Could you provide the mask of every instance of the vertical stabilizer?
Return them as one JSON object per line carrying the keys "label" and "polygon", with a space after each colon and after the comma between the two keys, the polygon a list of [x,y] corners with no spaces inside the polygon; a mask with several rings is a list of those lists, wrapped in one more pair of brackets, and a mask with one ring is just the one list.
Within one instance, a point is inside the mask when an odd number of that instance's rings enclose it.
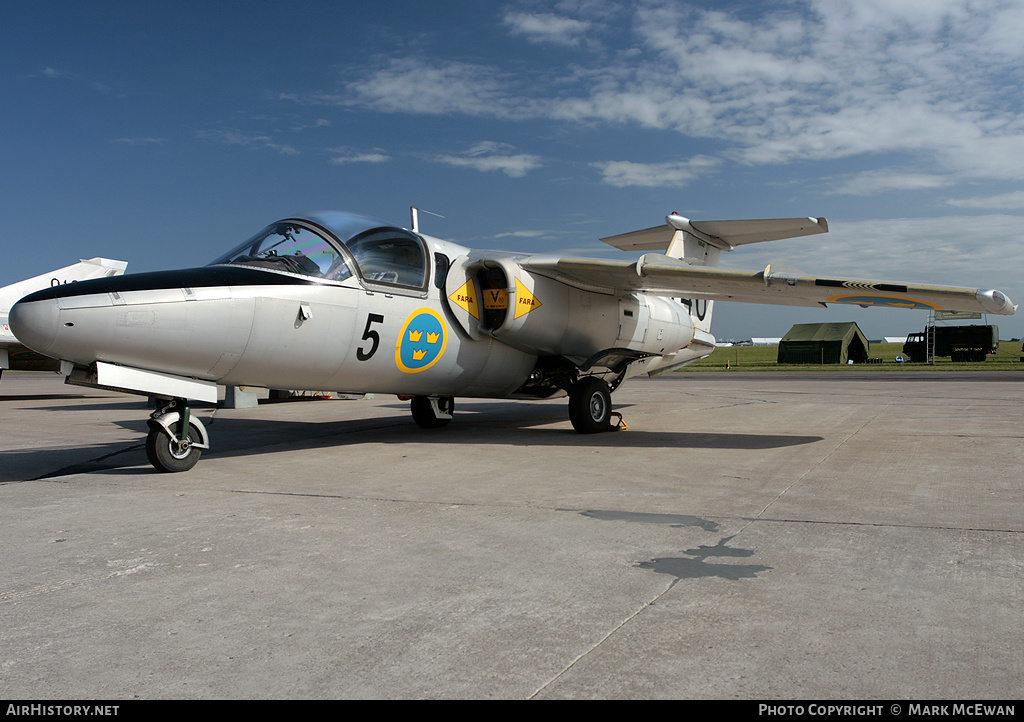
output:
{"label": "vertical stabilizer", "polygon": [[[721,249],[699,235],[690,225],[689,220],[676,214],[666,217],[666,223],[675,230],[665,252],[667,256],[679,259],[693,266],[715,267],[719,265]],[[691,321],[695,330],[710,335],[713,301],[696,299],[681,299],[682,303],[689,307]]]}
{"label": "vertical stabilizer", "polygon": [[45,288],[77,281],[123,274],[127,266],[127,262],[97,257],[89,259],[27,279],[0,288],[0,312],[6,314],[17,300],[29,294]]}
{"label": "vertical stabilizer", "polygon": [[714,267],[719,266],[720,254],[720,248],[705,240],[688,228],[676,228],[671,240],[665,251],[665,255],[682,260],[690,265]]}

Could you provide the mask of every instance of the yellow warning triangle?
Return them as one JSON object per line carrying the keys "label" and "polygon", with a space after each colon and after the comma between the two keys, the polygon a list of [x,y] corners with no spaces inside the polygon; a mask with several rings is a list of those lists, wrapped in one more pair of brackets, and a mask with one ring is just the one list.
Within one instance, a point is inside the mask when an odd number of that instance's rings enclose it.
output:
{"label": "yellow warning triangle", "polygon": [[478,301],[474,283],[471,277],[466,283],[455,292],[448,297],[453,303],[467,311],[470,315],[479,320]]}
{"label": "yellow warning triangle", "polygon": [[517,319],[538,308],[543,304],[526,288],[518,278],[516,278],[516,308],[514,316]]}

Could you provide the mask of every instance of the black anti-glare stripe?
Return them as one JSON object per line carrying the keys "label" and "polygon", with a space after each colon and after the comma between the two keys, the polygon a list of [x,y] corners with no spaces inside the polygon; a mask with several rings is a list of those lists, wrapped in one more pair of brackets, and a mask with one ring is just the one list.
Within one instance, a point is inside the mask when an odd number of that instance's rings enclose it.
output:
{"label": "black anti-glare stripe", "polygon": [[908,293],[908,288],[904,285],[880,283],[874,284],[862,284],[856,283],[852,284],[846,281],[831,279],[815,279],[815,286],[833,287],[855,289],[868,289],[889,292],[904,293]]}
{"label": "black anti-glare stripe", "polygon": [[304,278],[250,268],[224,265],[198,268],[140,273],[74,282],[41,290],[21,299],[27,302],[96,294],[129,292],[134,291],[229,286],[316,285],[318,281],[312,278]]}

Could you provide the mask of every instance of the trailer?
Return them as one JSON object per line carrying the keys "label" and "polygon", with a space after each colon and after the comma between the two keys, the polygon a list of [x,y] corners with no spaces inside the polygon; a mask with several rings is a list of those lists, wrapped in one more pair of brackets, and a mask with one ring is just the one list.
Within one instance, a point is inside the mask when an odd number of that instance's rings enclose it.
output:
{"label": "trailer", "polygon": [[909,334],[902,350],[911,362],[925,362],[934,357],[949,357],[956,362],[974,362],[985,361],[988,354],[993,353],[998,349],[998,325],[973,325],[969,326],[929,326],[922,332]]}

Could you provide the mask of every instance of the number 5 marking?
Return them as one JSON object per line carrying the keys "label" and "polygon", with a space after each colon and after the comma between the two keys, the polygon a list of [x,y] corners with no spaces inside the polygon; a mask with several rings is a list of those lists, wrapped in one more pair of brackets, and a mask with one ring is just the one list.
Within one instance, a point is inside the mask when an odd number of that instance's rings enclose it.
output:
{"label": "number 5 marking", "polygon": [[362,339],[371,341],[371,345],[368,351],[364,351],[362,347],[358,348],[356,354],[358,360],[363,361],[369,360],[377,351],[380,343],[380,334],[375,330],[371,330],[371,325],[375,323],[383,323],[384,319],[383,315],[370,313],[368,316]]}

